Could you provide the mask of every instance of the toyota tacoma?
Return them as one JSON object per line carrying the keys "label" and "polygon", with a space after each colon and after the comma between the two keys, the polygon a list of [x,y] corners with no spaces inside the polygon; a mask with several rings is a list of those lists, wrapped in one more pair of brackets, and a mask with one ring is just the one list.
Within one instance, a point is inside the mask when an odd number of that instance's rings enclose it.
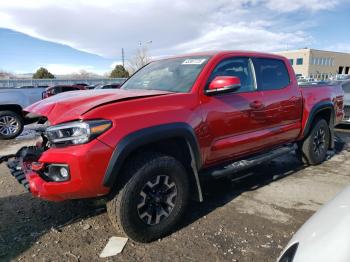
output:
{"label": "toyota tacoma", "polygon": [[12,173],[34,196],[53,201],[102,197],[107,200],[107,211],[113,225],[123,234],[138,242],[149,242],[169,234],[185,213],[190,199],[203,200],[201,179],[236,176],[243,170],[287,153],[295,152],[300,159],[311,165],[317,165],[324,161],[328,150],[334,148],[334,126],[343,119],[343,92],[340,86],[298,86],[296,77],[288,60],[281,56],[254,52],[224,51],[200,53],[169,58],[151,62],[139,70],[118,89],[81,91],[60,94],[36,103],[26,108],[29,117],[40,118],[42,138],[34,146],[22,148],[16,155],[4,157]]}

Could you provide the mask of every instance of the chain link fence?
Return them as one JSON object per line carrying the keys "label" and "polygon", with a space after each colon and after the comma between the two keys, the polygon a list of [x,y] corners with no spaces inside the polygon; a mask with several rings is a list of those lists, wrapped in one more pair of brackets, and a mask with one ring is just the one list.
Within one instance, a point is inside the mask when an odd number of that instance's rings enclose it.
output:
{"label": "chain link fence", "polygon": [[122,83],[127,79],[123,78],[102,78],[98,79],[10,79],[0,80],[0,88],[9,88],[30,87],[44,86],[67,85],[71,85],[81,83],[83,83],[88,85],[105,84]]}

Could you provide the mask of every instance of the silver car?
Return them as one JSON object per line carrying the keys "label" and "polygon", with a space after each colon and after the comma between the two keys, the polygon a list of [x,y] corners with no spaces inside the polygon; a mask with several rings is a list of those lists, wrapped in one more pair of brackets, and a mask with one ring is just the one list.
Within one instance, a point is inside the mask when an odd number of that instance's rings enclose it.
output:
{"label": "silver car", "polygon": [[27,87],[17,88],[6,88],[8,89],[1,88],[0,91],[0,139],[11,139],[16,137],[22,132],[25,121],[22,111],[24,108],[40,100],[41,100],[44,88],[33,87],[31,86]]}
{"label": "silver car", "polygon": [[350,262],[350,187],[348,187],[326,204],[307,221],[297,232],[289,242],[278,261],[281,262]]}

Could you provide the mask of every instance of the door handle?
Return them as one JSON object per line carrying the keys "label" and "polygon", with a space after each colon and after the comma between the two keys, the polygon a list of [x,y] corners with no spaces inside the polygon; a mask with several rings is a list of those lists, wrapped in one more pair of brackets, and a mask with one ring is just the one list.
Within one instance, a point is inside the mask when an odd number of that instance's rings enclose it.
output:
{"label": "door handle", "polygon": [[256,101],[258,100],[254,101],[250,103],[250,107],[254,109],[261,109],[263,107],[263,103],[260,101]]}

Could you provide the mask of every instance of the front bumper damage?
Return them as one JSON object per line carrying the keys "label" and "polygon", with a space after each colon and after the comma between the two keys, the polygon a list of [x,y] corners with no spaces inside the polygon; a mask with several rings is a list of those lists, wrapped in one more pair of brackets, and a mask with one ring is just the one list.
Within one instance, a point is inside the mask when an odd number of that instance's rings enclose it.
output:
{"label": "front bumper damage", "polygon": [[[102,185],[103,177],[113,151],[107,146],[96,139],[88,144],[77,146],[73,148],[54,148],[46,149],[39,146],[27,147],[22,148],[15,154],[0,157],[0,163],[6,162],[12,176],[34,196],[51,201],[61,201],[73,199],[93,198],[103,196],[109,193],[110,189]],[[46,170],[49,165],[55,165],[59,163],[70,168],[70,179],[63,182],[49,181],[46,176]]]}
{"label": "front bumper damage", "polygon": [[[12,176],[29,191],[33,196],[52,201],[62,201],[72,199],[92,198],[99,197],[106,195],[110,192],[110,188],[104,186],[102,182],[108,165],[113,152],[113,149],[99,140],[95,139],[85,144],[62,147],[51,146],[45,134],[46,126],[40,126],[33,129],[41,138],[36,141],[36,145],[21,148],[17,153],[0,157],[0,163],[6,162]],[[52,166],[66,167],[69,174],[67,180],[59,181],[52,178],[56,171]]]}
{"label": "front bumper damage", "polygon": [[12,154],[0,157],[0,164],[6,162],[12,176],[22,185],[23,185],[26,190],[30,191],[29,182],[26,177],[26,173],[31,169],[31,164],[39,159],[43,151],[44,150],[38,147],[33,146],[31,147],[22,147],[16,154]]}

